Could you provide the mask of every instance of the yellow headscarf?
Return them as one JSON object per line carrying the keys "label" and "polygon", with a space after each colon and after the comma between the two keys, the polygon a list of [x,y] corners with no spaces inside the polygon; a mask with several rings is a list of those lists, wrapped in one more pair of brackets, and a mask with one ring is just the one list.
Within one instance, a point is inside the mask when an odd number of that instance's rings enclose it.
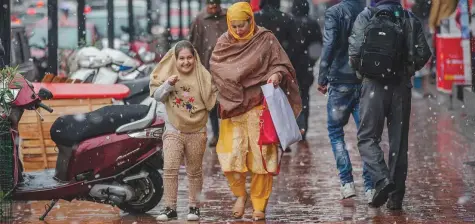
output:
{"label": "yellow headscarf", "polygon": [[[227,19],[228,31],[232,36],[238,40],[249,40],[254,34],[255,26],[254,15],[251,7],[249,3],[245,2],[238,2],[229,7],[227,11]],[[232,30],[231,20],[232,21],[245,21],[247,20],[251,21],[250,22],[250,31],[246,36],[242,37],[241,37],[236,33]]]}

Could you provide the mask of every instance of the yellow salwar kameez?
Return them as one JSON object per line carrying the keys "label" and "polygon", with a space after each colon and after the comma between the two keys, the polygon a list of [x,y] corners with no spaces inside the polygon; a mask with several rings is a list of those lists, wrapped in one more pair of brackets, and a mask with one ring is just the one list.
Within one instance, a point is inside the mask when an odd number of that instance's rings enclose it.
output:
{"label": "yellow salwar kameez", "polygon": [[[227,179],[232,192],[238,198],[233,208],[233,217],[240,218],[244,213],[245,203],[247,196],[245,185],[247,171],[252,174],[250,197],[254,208],[253,220],[265,220],[265,212],[269,198],[272,192],[273,176],[266,171],[277,172],[277,145],[262,146],[262,156],[258,143],[260,132],[259,124],[263,95],[260,87],[266,83],[271,82],[281,87],[288,94],[288,98],[296,117],[302,109],[295,71],[287,55],[272,32],[262,27],[256,26],[252,9],[248,2],[237,2],[227,9],[228,32],[222,35],[217,42],[210,59],[210,70],[215,84],[219,92],[219,113],[222,118],[218,143],[216,148],[221,167]],[[238,30],[248,29],[246,34],[242,33],[238,34]],[[264,166],[262,161],[263,157],[266,165],[267,171]],[[233,23],[239,24],[234,27]]]}
{"label": "yellow salwar kameez", "polygon": [[[247,172],[251,172],[252,176],[251,184],[250,195],[254,210],[265,211],[267,203],[272,191],[273,176],[266,171],[275,172],[277,169],[277,145],[262,145],[262,156],[258,143],[260,132],[260,128],[259,123],[262,106],[258,106],[243,114],[227,119],[223,119],[221,122],[219,140],[216,149],[220,165],[228,180],[231,190],[236,197],[242,197],[247,195],[245,187]],[[262,157],[265,158],[267,171],[264,167],[262,161]]]}

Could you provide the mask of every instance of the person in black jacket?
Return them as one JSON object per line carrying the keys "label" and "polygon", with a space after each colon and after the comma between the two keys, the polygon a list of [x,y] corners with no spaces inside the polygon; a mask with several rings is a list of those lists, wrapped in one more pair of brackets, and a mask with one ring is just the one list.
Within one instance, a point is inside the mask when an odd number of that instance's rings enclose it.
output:
{"label": "person in black jacket", "polygon": [[[355,20],[358,15],[365,7],[364,2],[359,0],[343,0],[343,1],[327,9],[325,13],[323,44],[317,88],[321,93],[326,94],[328,88],[327,121],[327,127],[329,134],[330,141],[335,158],[341,184],[341,198],[344,199],[354,197],[356,193],[352,171],[352,166],[344,137],[344,128],[348,123],[350,116],[353,116],[357,128],[360,124],[359,111],[359,98],[361,86],[361,81],[356,75],[355,71],[350,66],[348,62],[348,40]],[[374,191],[371,177],[368,172],[366,164],[363,163],[363,171],[365,198],[369,204],[372,200]]]}
{"label": "person in black jacket", "polygon": [[[411,13],[404,10],[398,0],[376,0],[376,6],[377,10],[385,9],[397,15],[402,15],[399,24],[403,31],[405,49],[401,49],[403,54],[400,68],[395,73],[399,78],[389,82],[367,78],[364,73],[360,101],[361,124],[358,130],[358,148],[363,160],[367,165],[376,189],[372,202],[373,207],[380,207],[388,201],[387,206],[389,210],[402,210],[402,203],[405,192],[405,181],[407,176],[408,160],[408,139],[411,105],[411,90],[412,86],[410,78],[425,65],[432,54],[426,41],[421,22]],[[365,30],[374,13],[370,9],[366,9],[358,15],[354,24],[352,33],[349,39],[349,53],[351,65],[358,71],[360,63],[361,47],[365,39]],[[383,131],[385,118],[387,120],[389,143],[389,168],[384,159],[384,154],[379,145]]]}
{"label": "person in black jacket", "polygon": [[296,71],[302,102],[302,111],[297,120],[299,127],[303,132],[302,136],[305,143],[306,139],[306,133],[308,129],[309,107],[309,90],[314,81],[313,71],[313,67],[315,64],[317,58],[311,54],[314,51],[318,48],[317,45],[322,43],[322,36],[320,26],[317,21],[309,17],[310,6],[307,0],[294,0],[291,11],[297,28],[297,33],[296,37],[299,39],[294,40],[291,51],[293,56],[292,63]]}
{"label": "person in black jacket", "polygon": [[280,0],[260,0],[260,10],[254,14],[256,25],[264,27],[269,30],[272,31],[284,49],[291,60],[292,60],[291,47],[294,39],[295,31],[295,25],[292,17],[286,13],[280,11]]}

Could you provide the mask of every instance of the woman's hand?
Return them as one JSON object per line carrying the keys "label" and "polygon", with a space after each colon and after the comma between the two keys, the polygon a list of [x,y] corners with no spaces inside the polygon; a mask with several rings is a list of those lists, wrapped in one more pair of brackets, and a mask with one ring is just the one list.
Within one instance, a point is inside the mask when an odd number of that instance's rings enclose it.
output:
{"label": "woman's hand", "polygon": [[169,84],[172,86],[174,86],[179,80],[178,76],[177,75],[173,75],[169,77],[168,80]]}
{"label": "woman's hand", "polygon": [[267,83],[273,83],[274,86],[278,86],[280,84],[281,80],[281,75],[278,73],[274,73],[267,81]]}

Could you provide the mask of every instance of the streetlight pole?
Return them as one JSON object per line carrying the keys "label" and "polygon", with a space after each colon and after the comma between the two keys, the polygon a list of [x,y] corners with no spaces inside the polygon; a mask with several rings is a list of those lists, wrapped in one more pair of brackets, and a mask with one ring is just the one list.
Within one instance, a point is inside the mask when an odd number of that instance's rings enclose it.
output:
{"label": "streetlight pole", "polygon": [[170,42],[172,38],[171,37],[171,0],[167,0],[167,24],[166,28],[167,28],[168,41]]}
{"label": "streetlight pole", "polygon": [[152,18],[152,2],[151,0],[147,0],[146,2],[147,6],[147,33],[149,34],[153,33],[151,32],[153,23]]}
{"label": "streetlight pole", "polygon": [[4,66],[8,66],[10,65],[11,45],[11,28],[10,9],[11,3],[10,5],[10,0],[0,0],[0,33],[1,45],[3,46],[4,50],[3,54],[2,56],[0,51],[0,60],[4,59],[3,60],[3,64],[1,60],[0,62],[0,69]]}
{"label": "streetlight pole", "polygon": [[128,0],[128,18],[129,28],[128,26],[129,34],[129,42],[131,43],[133,42],[135,37],[134,20],[133,3],[133,1],[132,0]]}
{"label": "streetlight pole", "polygon": [[183,15],[182,4],[182,0],[178,0],[179,14],[179,40],[183,39]]}
{"label": "streetlight pole", "polygon": [[48,0],[47,4],[48,6],[48,47],[48,72],[52,74],[57,75],[58,69],[58,5],[58,1],[56,0]]}
{"label": "streetlight pole", "polygon": [[107,8],[108,16],[107,14],[108,24],[108,28],[107,32],[108,38],[108,46],[109,48],[114,49],[114,26],[115,28],[114,21],[114,0],[107,0]]}
{"label": "streetlight pole", "polygon": [[86,20],[84,11],[85,7],[85,0],[78,0],[77,8],[77,12],[78,36],[78,47],[81,48],[85,46],[86,44]]}

